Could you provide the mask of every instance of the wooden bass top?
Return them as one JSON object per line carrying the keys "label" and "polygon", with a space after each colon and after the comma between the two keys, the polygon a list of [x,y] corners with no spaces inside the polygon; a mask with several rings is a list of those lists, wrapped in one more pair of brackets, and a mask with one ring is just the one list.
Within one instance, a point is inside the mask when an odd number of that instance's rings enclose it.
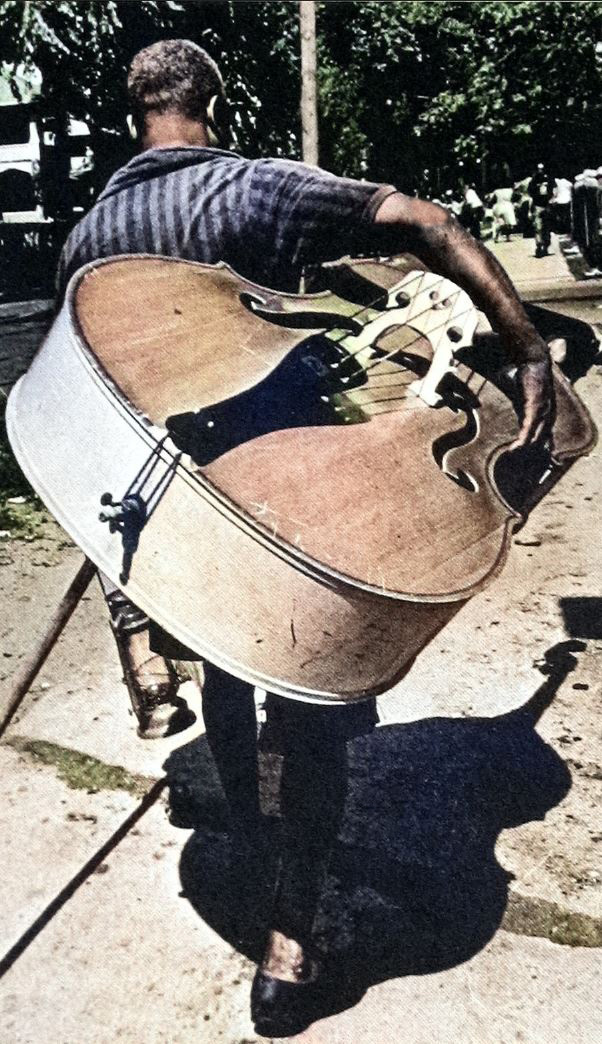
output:
{"label": "wooden bass top", "polygon": [[[71,290],[71,307],[84,347],[140,423],[157,431],[165,448],[189,474],[200,496],[211,496],[256,531],[258,539],[310,572],[388,597],[425,601],[461,600],[481,589],[502,567],[519,511],[507,503],[495,480],[496,465],[519,430],[515,407],[507,392],[476,369],[474,352],[469,365],[454,360],[451,355],[470,357],[477,315],[465,293],[433,273],[399,271],[369,262],[353,267],[375,286],[373,306],[361,306],[334,293],[301,296],[277,294],[244,281],[225,266],[209,266],[156,257],[127,257],[102,262],[85,269]],[[592,423],[571,387],[557,370],[556,460],[568,460],[590,449],[595,437]],[[426,396],[419,387],[438,366],[440,373]]]}

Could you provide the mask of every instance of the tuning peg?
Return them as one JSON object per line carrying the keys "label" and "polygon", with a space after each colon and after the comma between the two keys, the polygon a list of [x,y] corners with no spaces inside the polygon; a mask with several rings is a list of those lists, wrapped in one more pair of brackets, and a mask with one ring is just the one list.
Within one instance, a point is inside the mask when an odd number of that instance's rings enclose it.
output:
{"label": "tuning peg", "polygon": [[122,501],[114,501],[111,493],[105,492],[100,497],[101,506],[106,509],[99,513],[99,521],[108,523],[110,532],[114,532],[120,528],[120,523],[125,525],[135,523],[140,529],[145,520],[146,513],[144,504],[137,496],[124,497]]}

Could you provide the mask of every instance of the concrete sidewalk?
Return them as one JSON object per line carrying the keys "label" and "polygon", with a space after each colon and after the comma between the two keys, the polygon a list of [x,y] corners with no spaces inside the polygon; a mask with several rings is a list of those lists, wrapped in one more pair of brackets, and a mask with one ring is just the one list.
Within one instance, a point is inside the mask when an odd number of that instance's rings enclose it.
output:
{"label": "concrete sidewalk", "polygon": [[[602,739],[599,726],[602,667],[602,563],[596,541],[602,526],[601,447],[571,469],[518,532],[507,569],[487,590],[467,604],[419,658],[403,682],[378,701],[381,724],[374,734],[350,743],[350,791],[319,926],[321,940],[341,978],[362,973],[358,996],[299,1035],[304,1044],[397,1044],[599,1044],[602,928]],[[247,892],[246,906],[262,920],[252,937],[240,932],[241,885],[247,885],[247,866],[232,846],[224,802],[206,744],[195,684],[185,686],[198,722],[179,737],[150,743],[137,739],[99,591],[90,587],[0,747],[7,796],[0,809],[2,948],[0,955],[0,1039],[7,1044],[242,1044],[257,1041],[248,1013],[249,989],[269,914],[259,892]],[[81,555],[59,528],[49,522],[38,541],[0,543],[0,563],[5,604],[0,678],[6,684],[75,570]],[[562,258],[531,259],[532,239],[495,247],[507,267],[529,279],[549,263],[559,281]],[[195,793],[188,820],[169,812],[163,778],[168,775]],[[602,373],[595,366],[577,388],[602,427]],[[277,816],[278,759],[262,758],[267,814]]]}
{"label": "concrete sidewalk", "polygon": [[588,267],[581,256],[568,259],[563,252],[571,243],[569,237],[553,234],[549,255],[541,258],[535,258],[535,239],[514,235],[509,242],[500,240],[496,245],[491,239],[485,243],[507,271],[521,296],[526,301],[541,302],[602,298],[602,279],[585,279],[582,272]]}
{"label": "concrete sidewalk", "polygon": [[[313,1025],[300,1038],[314,1044],[378,1041],[561,1044],[597,1044],[602,1034],[599,1004],[602,931],[600,872],[602,753],[599,731],[602,636],[599,562],[592,567],[591,537],[602,525],[598,454],[576,465],[520,532],[508,569],[483,596],[473,599],[423,655],[401,685],[380,700],[381,726],[373,738],[352,744],[350,801],[327,901],[341,936],[353,925],[369,988],[354,1006]],[[0,811],[5,870],[0,880],[6,972],[0,986],[2,1038],[11,1044],[84,1044],[255,1041],[247,1009],[255,952],[237,942],[229,919],[237,899],[223,802],[202,734],[187,747],[188,771],[201,796],[192,826],[170,824],[164,796],[156,796],[137,822],[128,822],[178,740],[144,743],[136,738],[98,595],[93,589],[50,659],[1,751],[8,796]],[[6,647],[16,660],[74,564],[54,555],[61,534],[15,549],[28,572],[10,605],[44,587],[38,620],[28,624],[23,614]],[[551,672],[553,683],[536,730],[512,714],[541,690]],[[601,393],[592,379],[590,404],[602,418]],[[567,657],[561,646],[569,639],[575,643]]]}

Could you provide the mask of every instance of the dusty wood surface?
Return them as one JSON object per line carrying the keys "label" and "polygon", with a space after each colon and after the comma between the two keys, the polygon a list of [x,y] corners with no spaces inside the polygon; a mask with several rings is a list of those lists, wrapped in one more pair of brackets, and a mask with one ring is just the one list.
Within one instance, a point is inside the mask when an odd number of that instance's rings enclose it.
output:
{"label": "dusty wood surface", "polygon": [[[500,448],[514,439],[519,426],[509,399],[491,381],[473,380],[465,403],[460,396],[471,372],[458,370],[457,387],[442,409],[429,409],[409,387],[427,372],[432,353],[452,326],[458,333],[459,347],[470,345],[477,318],[469,302],[447,281],[368,261],[353,265],[375,297],[398,283],[410,304],[406,309],[358,308],[355,302],[332,293],[301,297],[274,294],[243,282],[229,270],[153,259],[125,260],[94,268],[78,287],[75,305],[83,333],[94,354],[131,403],[160,426],[168,415],[196,413],[194,441],[215,443],[214,457],[201,472],[250,521],[299,557],[357,585],[411,598],[463,597],[479,589],[503,564],[514,517],[497,488],[492,470]],[[367,324],[363,336],[338,331],[338,342],[346,351],[341,368],[358,360],[369,369],[352,391],[340,383],[338,414],[314,420],[310,407],[290,424],[295,401],[283,402],[282,381],[302,386],[305,362],[326,368],[307,331],[281,329],[251,313],[240,301],[241,294],[249,294],[276,318],[283,312],[352,316]],[[592,436],[585,412],[567,383],[559,387],[556,444],[567,457],[588,449]],[[309,344],[298,368],[277,380],[278,367],[297,344]],[[273,430],[260,417],[251,432],[245,427],[252,412],[273,413]],[[238,395],[230,411],[198,412]],[[327,384],[317,384],[314,397],[329,398]],[[478,408],[478,430],[471,431],[471,411]],[[372,343],[377,344],[383,359],[370,360]],[[448,467],[444,454],[453,451],[455,467]]]}
{"label": "dusty wood surface", "polygon": [[[129,403],[159,422],[167,408],[184,410],[204,395],[205,403],[252,388],[262,374],[269,373],[308,332],[280,328],[257,318],[240,304],[240,281],[225,268],[217,269],[216,293],[207,306],[207,267],[157,259],[128,259],[97,266],[82,280],[76,301],[93,354],[83,352],[65,313],[13,401],[11,423],[21,465],[53,511],[88,555],[131,595],[132,599],[181,641],[234,673],[275,691],[325,699],[356,699],[388,688],[455,609],[436,602],[442,594],[461,599],[500,569],[516,513],[505,505],[490,482],[490,464],[514,414],[507,398],[491,383],[466,372],[465,383],[491,413],[494,441],[484,446],[471,436],[468,457],[448,446],[456,470],[473,469],[474,486],[468,489],[442,474],[434,459],[433,444],[463,426],[451,410],[422,408],[378,415],[365,424],[290,429],[245,442],[216,461],[220,467],[250,453],[229,486],[222,476],[200,485],[192,468],[165,448],[155,456],[152,441],[163,432],[132,413]],[[99,521],[100,495],[108,490],[117,499],[134,492],[142,498],[147,518],[139,533],[129,542]],[[436,599],[432,606],[384,597],[394,568],[415,585],[411,592]],[[262,307],[281,312],[296,308],[299,301],[242,285]],[[247,509],[250,500],[273,511],[281,495],[282,531]],[[348,316],[357,306],[330,293],[318,298],[321,307]],[[408,462],[402,452],[401,423],[422,438]],[[117,399],[98,370],[98,359],[119,385]],[[350,558],[373,593],[362,592],[348,565]],[[306,551],[304,523],[323,557]],[[434,492],[423,480],[429,467],[440,484]],[[347,582],[331,582],[333,559]],[[300,310],[316,310],[316,298],[305,297]],[[261,455],[272,439],[279,457]],[[243,315],[241,343],[231,342]],[[288,523],[303,535],[296,542]]]}

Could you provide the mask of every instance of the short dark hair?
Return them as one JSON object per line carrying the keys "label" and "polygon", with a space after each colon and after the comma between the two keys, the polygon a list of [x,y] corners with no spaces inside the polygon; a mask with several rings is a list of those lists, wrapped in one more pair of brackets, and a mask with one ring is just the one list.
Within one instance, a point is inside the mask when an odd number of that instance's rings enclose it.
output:
{"label": "short dark hair", "polygon": [[143,127],[150,112],[162,113],[171,110],[194,120],[204,120],[209,101],[215,95],[225,96],[223,82],[217,65],[205,50],[192,41],[180,39],[160,41],[138,52],[131,62],[128,77],[128,92],[133,117],[138,127]]}

